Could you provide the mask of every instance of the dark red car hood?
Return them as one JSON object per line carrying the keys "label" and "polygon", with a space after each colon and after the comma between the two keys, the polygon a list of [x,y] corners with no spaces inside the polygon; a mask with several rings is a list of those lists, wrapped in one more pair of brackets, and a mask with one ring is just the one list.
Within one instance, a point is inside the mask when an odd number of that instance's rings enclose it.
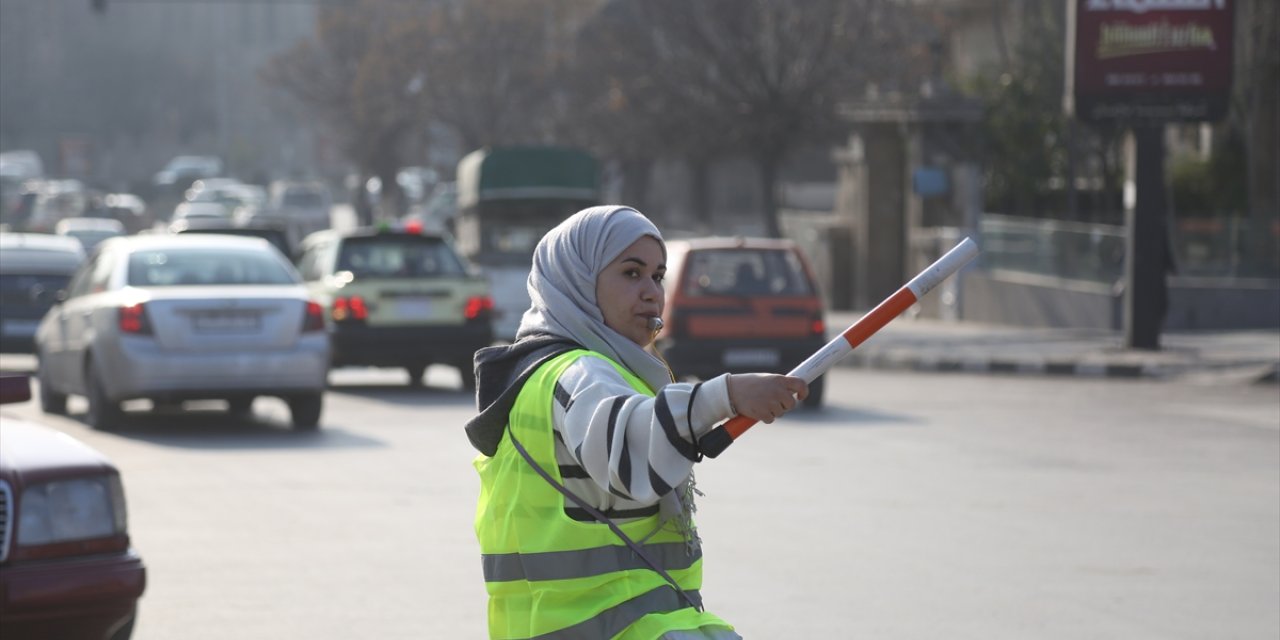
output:
{"label": "dark red car hood", "polygon": [[76,476],[109,472],[116,473],[115,468],[106,457],[90,447],[64,433],[5,414],[0,413],[0,476],[15,486],[22,486],[49,478]]}

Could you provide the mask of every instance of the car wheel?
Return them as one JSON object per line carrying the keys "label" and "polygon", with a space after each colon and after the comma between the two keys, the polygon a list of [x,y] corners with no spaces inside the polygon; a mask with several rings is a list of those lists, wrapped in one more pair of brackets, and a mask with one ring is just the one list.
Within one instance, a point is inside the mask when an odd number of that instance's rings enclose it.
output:
{"label": "car wheel", "polygon": [[476,390],[476,380],[473,365],[470,361],[465,361],[457,365],[461,381],[463,390],[469,393],[474,393]]}
{"label": "car wheel", "polygon": [[253,404],[255,399],[252,395],[248,397],[240,397],[228,399],[228,411],[234,416],[244,418],[250,417],[252,414]]}
{"label": "car wheel", "polygon": [[102,386],[101,378],[91,360],[86,367],[85,377],[86,381],[86,398],[88,402],[88,409],[86,413],[86,421],[93,429],[104,430],[111,429],[119,423],[123,415],[118,403],[108,398]]}
{"label": "car wheel", "polygon": [[825,379],[821,377],[809,384],[809,394],[803,403],[804,409],[818,409],[822,406],[825,383]]}
{"label": "car wheel", "polygon": [[66,415],[67,395],[54,391],[50,377],[45,365],[45,358],[39,358],[38,363],[37,378],[39,382],[39,398],[42,411],[49,414]]}
{"label": "car wheel", "polygon": [[423,378],[427,368],[427,365],[412,365],[405,367],[409,377],[409,386],[420,386],[424,384],[424,380]]}
{"label": "car wheel", "polygon": [[318,427],[322,409],[322,394],[317,393],[307,395],[290,397],[286,400],[290,410],[292,424],[295,429],[302,430],[314,430]]}

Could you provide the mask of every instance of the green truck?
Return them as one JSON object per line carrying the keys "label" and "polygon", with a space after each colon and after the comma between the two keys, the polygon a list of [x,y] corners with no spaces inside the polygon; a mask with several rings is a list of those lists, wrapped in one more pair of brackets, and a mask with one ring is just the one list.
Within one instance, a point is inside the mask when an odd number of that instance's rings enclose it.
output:
{"label": "green truck", "polygon": [[543,235],[570,215],[583,208],[600,204],[601,193],[599,164],[593,156],[579,149],[556,146],[512,146],[487,148],[472,152],[460,160],[456,173],[457,211],[454,228],[458,248],[465,257],[483,268],[489,279],[495,304],[494,332],[497,339],[513,340],[523,314],[530,304],[526,284],[534,248]]}

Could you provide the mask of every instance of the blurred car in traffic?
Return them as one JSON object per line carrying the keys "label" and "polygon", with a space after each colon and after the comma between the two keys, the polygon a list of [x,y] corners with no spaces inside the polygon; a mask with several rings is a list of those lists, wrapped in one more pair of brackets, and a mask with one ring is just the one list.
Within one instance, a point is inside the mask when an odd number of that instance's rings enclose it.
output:
{"label": "blurred car in traffic", "polygon": [[192,223],[207,226],[232,226],[233,222],[230,211],[223,204],[215,202],[184,202],[178,204],[174,209],[170,220],[170,224],[182,221],[199,221]]}
{"label": "blurred car in traffic", "polygon": [[239,210],[257,210],[266,204],[266,190],[261,186],[249,184],[230,178],[211,178],[196,181],[186,193],[185,202],[211,202],[221,204],[227,211],[228,217],[234,217]]}
{"label": "blurred car in traffic", "polygon": [[279,251],[263,239],[208,234],[150,234],[107,239],[72,278],[66,298],[46,313],[37,330],[36,343],[41,406],[47,413],[65,413],[68,394],[83,395],[88,401],[87,423],[96,428],[109,429],[123,420],[122,401],[143,397],[161,405],[207,399],[226,400],[233,414],[249,414],[256,396],[279,396],[288,404],[295,429],[315,429],[319,422],[330,354],[321,305],[311,301],[294,268]]}
{"label": "blurred car in traffic", "polygon": [[312,233],[331,228],[332,196],[326,186],[320,182],[277,181],[271,185],[268,202],[263,215],[269,218],[263,222],[281,222],[288,226],[299,241]]}
{"label": "blurred car in traffic", "polygon": [[13,224],[11,218],[16,211],[24,191],[24,184],[42,178],[44,174],[43,162],[37,152],[30,150],[14,150],[0,152],[0,224]]}
{"label": "blurred car in traffic", "polygon": [[23,192],[19,195],[13,211],[9,213],[10,224],[14,230],[38,233],[52,233],[57,223],[64,218],[84,216],[90,204],[90,194],[81,181],[68,179],[69,180],[30,180],[23,184]]}
{"label": "blurred car in traffic", "polygon": [[128,234],[137,233],[152,226],[154,216],[150,211],[147,203],[138,196],[131,193],[106,193],[102,199],[102,208],[104,216],[121,222]]}
{"label": "blurred car in traffic", "polygon": [[[194,181],[184,194],[186,201],[217,201],[218,192],[225,188],[241,184],[239,180],[227,177],[205,177]],[[197,196],[203,193],[201,197]]]}
{"label": "blurred car in traffic", "polygon": [[455,182],[439,182],[434,185],[431,194],[422,203],[411,206],[409,211],[402,220],[412,221],[423,226],[423,228],[430,231],[453,234],[455,230],[455,219],[457,211]]}
{"label": "blurred car in traffic", "polygon": [[79,241],[87,252],[91,252],[96,245],[105,239],[126,234],[126,230],[123,223],[117,220],[108,218],[79,217],[61,219],[55,226],[54,234],[70,237]]}
{"label": "blurred car in traffic", "polygon": [[73,273],[84,261],[86,253],[79,241],[64,236],[4,232],[0,234],[0,353],[34,353],[34,338],[39,321],[65,291]]}
{"label": "blurred car in traffic", "polygon": [[0,178],[12,179],[18,181],[22,181],[35,178],[41,178],[44,174],[44,166],[42,160],[37,152],[32,150],[13,150],[0,152]]}
{"label": "blurred car in traffic", "polygon": [[428,365],[439,363],[458,368],[465,389],[474,389],[473,352],[493,342],[492,315],[493,304],[486,279],[458,255],[448,238],[438,233],[425,232],[413,224],[400,228],[360,229],[349,231],[323,231],[304,239],[298,266],[311,293],[326,309],[326,325],[331,337],[333,366],[368,366],[405,368],[412,386],[420,384]]}
{"label": "blurred car in traffic", "polygon": [[397,173],[396,180],[407,205],[411,208],[424,203],[439,180],[439,173],[432,168],[419,166],[401,167]]}
{"label": "blurred car in traffic", "polygon": [[184,190],[188,188],[195,180],[217,176],[222,172],[222,160],[215,156],[181,155],[173,158],[159,171],[153,177],[153,183],[157,188]]}
{"label": "blurred car in traffic", "polygon": [[[64,433],[0,412],[0,634],[5,639],[47,638],[128,640],[137,617],[137,603],[146,587],[146,570],[138,553],[131,546],[123,484],[118,469],[102,454]],[[24,402],[31,397],[28,374],[0,373],[0,403]]]}
{"label": "blurred car in traffic", "polygon": [[[664,329],[658,335],[657,346],[677,377],[711,378],[722,373],[757,372],[786,373],[826,344],[823,302],[813,272],[797,245],[788,239],[738,238],[698,238],[669,241]],[[806,406],[816,407],[822,404],[824,384],[821,378],[811,383]]]}

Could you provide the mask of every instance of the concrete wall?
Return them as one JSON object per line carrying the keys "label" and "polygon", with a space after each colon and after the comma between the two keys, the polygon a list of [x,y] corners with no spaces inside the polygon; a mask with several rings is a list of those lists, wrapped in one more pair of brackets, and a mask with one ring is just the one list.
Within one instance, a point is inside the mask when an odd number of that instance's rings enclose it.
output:
{"label": "concrete wall", "polygon": [[1220,329],[1280,329],[1280,281],[1259,279],[1237,279],[1226,283],[1222,279],[1204,278],[1176,278],[1171,278],[1170,293],[1170,305],[1164,328],[1177,330]]}
{"label": "concrete wall", "polygon": [[967,321],[1034,327],[1120,329],[1120,293],[1105,285],[1009,271],[989,271],[973,269],[961,274],[960,318]]}

